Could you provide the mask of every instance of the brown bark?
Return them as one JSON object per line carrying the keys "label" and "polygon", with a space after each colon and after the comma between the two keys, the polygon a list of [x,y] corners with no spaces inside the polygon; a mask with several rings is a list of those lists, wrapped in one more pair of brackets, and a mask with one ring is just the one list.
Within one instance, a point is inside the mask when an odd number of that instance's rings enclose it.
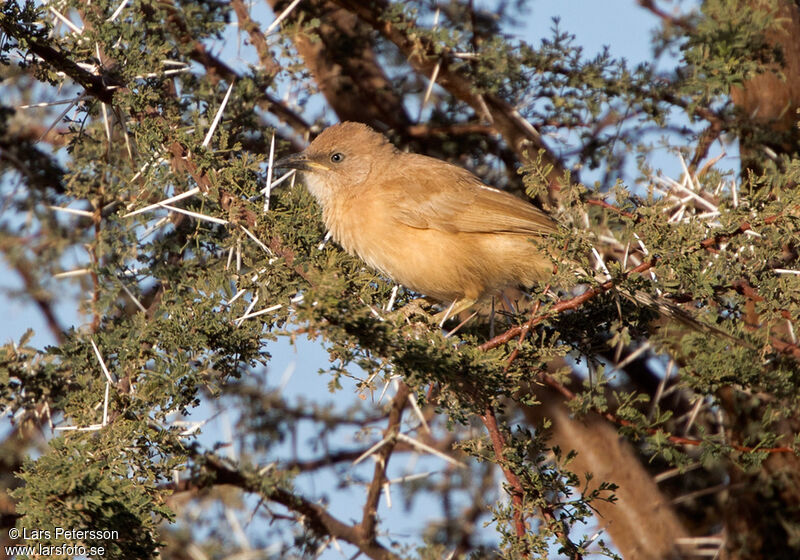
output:
{"label": "brown bark", "polygon": [[[774,14],[775,22],[774,28],[766,38],[771,44],[780,48],[783,58],[782,64],[773,64],[766,72],[756,75],[731,91],[731,97],[735,105],[742,110],[743,116],[755,125],[767,125],[773,133],[769,138],[760,138],[756,135],[746,134],[741,138],[742,168],[759,169],[753,159],[763,159],[759,147],[765,144],[777,154],[790,154],[796,152],[800,135],[797,125],[800,102],[800,9],[793,0],[778,0]],[[767,10],[771,9],[770,3],[763,0],[748,0],[752,6]]]}
{"label": "brown bark", "polygon": [[[389,129],[403,130],[411,124],[400,98],[393,90],[389,79],[378,62],[371,40],[370,29],[353,13],[330,2],[314,0],[298,7],[288,18],[298,21],[301,15],[319,18],[321,24],[314,31],[314,36],[304,33],[297,33],[294,38],[295,45],[320,90],[341,121],[355,121],[370,124],[385,131]],[[278,0],[269,0],[270,5],[277,14],[286,3]]]}

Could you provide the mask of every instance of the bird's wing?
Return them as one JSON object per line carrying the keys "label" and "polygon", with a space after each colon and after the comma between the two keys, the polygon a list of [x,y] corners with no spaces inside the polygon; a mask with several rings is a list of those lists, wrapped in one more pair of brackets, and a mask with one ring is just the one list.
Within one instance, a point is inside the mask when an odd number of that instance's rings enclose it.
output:
{"label": "bird's wing", "polygon": [[[398,169],[384,180],[394,183],[387,191],[392,193],[389,203],[394,218],[408,226],[421,229],[434,229],[451,232],[513,233],[537,235],[555,231],[556,225],[546,214],[529,203],[508,193],[486,186],[475,176],[465,169],[428,157],[409,154],[404,159],[403,169]],[[444,190],[443,185],[450,183],[451,188]]]}

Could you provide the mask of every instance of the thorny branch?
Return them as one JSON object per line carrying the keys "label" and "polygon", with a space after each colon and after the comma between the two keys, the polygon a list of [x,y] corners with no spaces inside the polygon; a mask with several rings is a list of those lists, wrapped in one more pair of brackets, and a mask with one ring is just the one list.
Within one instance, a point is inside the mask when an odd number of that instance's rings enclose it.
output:
{"label": "thorny branch", "polygon": [[[390,552],[375,542],[375,513],[386,474],[386,464],[394,448],[394,439],[390,440],[376,455],[375,471],[361,525],[353,527],[335,519],[319,506],[281,489],[264,490],[251,478],[212,459],[207,459],[206,466],[216,473],[218,483],[231,484],[256,492],[304,516],[313,529],[325,535],[333,535],[356,545],[365,554],[374,558],[396,558]],[[513,129],[520,125],[511,108],[502,104],[501,100],[463,93],[457,74],[450,74],[446,63],[442,65],[440,82],[452,92],[460,92],[463,98],[481,114],[483,103],[491,109],[491,115],[509,140],[521,136],[534,143],[540,140],[527,129]],[[103,78],[89,73],[77,66],[71,67],[61,52],[31,49],[37,54],[84,86],[88,93],[103,101],[112,95]],[[519,509],[515,511],[515,525],[518,536],[525,536],[525,525],[522,516],[522,489],[518,477],[504,467],[504,472],[512,488],[512,500]],[[578,296],[558,303],[549,312],[558,313],[578,307],[597,295],[613,288],[614,283],[609,281]],[[495,348],[517,336],[524,337],[537,324],[546,318],[534,313],[531,320],[517,330],[512,329],[482,345],[483,349]],[[483,418],[490,435],[498,461],[502,461],[505,443],[492,410],[488,408]],[[408,395],[408,387],[402,384],[392,406],[389,424],[383,436],[390,438],[397,431],[407,398],[400,398],[403,391]],[[239,0],[234,0],[233,4],[242,26],[249,34],[258,51],[263,64],[268,67],[258,32],[245,12],[241,12],[242,5]],[[198,50],[196,60],[205,65],[210,74],[220,73],[230,80],[236,73],[204,50]],[[413,49],[418,47],[390,25],[380,25],[390,39]],[[791,354],[800,360],[800,350],[794,345],[780,341],[773,341],[773,345],[780,351]],[[432,58],[415,58],[406,51],[410,61],[415,61],[419,69],[430,70],[437,61]],[[567,396],[575,397],[568,389],[546,374],[541,379]],[[707,249],[726,239],[749,229],[749,224],[743,224],[740,230],[701,245]],[[656,264],[654,259],[631,270],[626,274],[644,272]],[[176,167],[179,161],[191,163],[185,153],[178,156],[176,149],[172,163]],[[198,175],[195,169],[188,169],[199,186],[205,182],[205,177]],[[700,444],[693,440],[676,437],[673,441],[690,445]],[[640,5],[653,10],[653,1],[639,0]],[[609,414],[606,418],[626,426],[625,420],[618,419]],[[790,448],[776,448],[759,451],[788,452]],[[551,512],[544,511],[543,516],[549,521],[553,520]],[[748,451],[753,449],[734,445],[737,450]],[[635,217],[629,213],[619,210],[620,214],[630,218]],[[482,133],[491,126],[477,125]],[[307,130],[309,126],[300,119],[301,127]],[[284,106],[270,108],[280,113]],[[292,121],[293,113],[288,117],[284,114],[283,118]],[[508,141],[511,146],[519,146],[514,141]],[[611,205],[599,204],[609,209]]]}
{"label": "thorny branch", "polygon": [[[549,309],[548,314],[537,315],[525,324],[513,327],[479,346],[480,349],[486,351],[503,345],[543,321],[550,315],[556,315],[565,311],[577,309],[586,302],[601,294],[610,290],[618,284],[619,280],[609,280],[599,285],[589,289],[577,296],[558,302]],[[656,258],[644,262],[624,274],[622,278],[626,278],[630,275],[644,272],[650,269],[658,262]]]}
{"label": "thorny branch", "polygon": [[[177,39],[184,44],[192,47],[190,55],[193,60],[205,67],[209,81],[213,84],[217,84],[221,78],[229,82],[242,78],[237,72],[221,59],[208,51],[203,43],[192,36],[187,31],[188,27],[180,12],[173,7],[173,13],[167,22],[173,27]],[[312,126],[303,118],[281,101],[268,94],[263,87],[257,102],[261,108],[272,113],[298,133],[302,135],[306,135]],[[266,69],[271,72],[272,64],[266,63]],[[251,33],[257,36],[259,32],[252,29]],[[245,24],[248,20],[242,19]]]}
{"label": "thorny branch", "polygon": [[185,491],[202,488],[214,484],[228,484],[259,495],[268,500],[275,502],[300,515],[308,528],[318,535],[324,537],[333,536],[355,546],[365,555],[376,560],[399,560],[401,559],[375,540],[374,536],[366,535],[361,526],[348,525],[330,514],[325,508],[285,489],[263,483],[263,478],[256,473],[247,473],[228,466],[216,457],[197,453],[194,459],[206,469],[215,475],[213,480],[205,479],[181,481],[175,488],[176,491]]}
{"label": "thorny branch", "polygon": [[9,36],[25,42],[28,49],[56,70],[65,74],[83,87],[88,94],[105,103],[112,103],[114,91],[124,85],[110,77],[92,73],[79,66],[66,54],[43,43],[30,34],[23,26],[4,17],[0,17],[0,28]]}
{"label": "thorny branch", "polygon": [[364,517],[359,525],[349,525],[332,516],[323,507],[287,490],[263,484],[263,478],[256,473],[248,473],[227,465],[221,460],[211,455],[195,453],[194,460],[215,475],[213,480],[206,480],[202,477],[184,480],[171,487],[176,491],[188,491],[205,487],[212,484],[229,484],[261,496],[266,499],[280,504],[303,517],[304,523],[319,536],[327,537],[331,536],[354,545],[365,555],[376,560],[394,560],[399,558],[376,541],[377,506],[383,486],[386,481],[386,468],[390,457],[396,446],[394,437],[399,431],[403,411],[408,401],[410,390],[406,383],[401,383],[393,400],[389,412],[388,424],[384,434],[386,442],[374,455],[376,464],[374,477],[368,489],[368,496],[364,506]]}
{"label": "thorny branch", "polygon": [[[488,350],[505,344],[515,337],[522,334],[548,317],[579,308],[586,302],[603,293],[610,291],[621,281],[633,274],[640,274],[654,267],[661,260],[658,256],[652,258],[627,271],[618,279],[611,279],[587,290],[580,295],[559,301],[550,308],[547,314],[537,316],[525,324],[512,327],[505,332],[480,345],[481,350]],[[716,252],[715,246],[752,229],[750,222],[743,222],[739,227],[730,233],[718,234],[701,241],[695,250],[706,250],[710,252]],[[800,362],[800,348],[797,344],[784,341],[775,336],[770,336],[770,343],[775,350],[789,356]],[[781,216],[775,215],[762,220],[765,226],[773,223]],[[614,210],[620,214],[623,210]],[[599,205],[605,206],[606,202]]]}
{"label": "thorny branch", "polygon": [[274,77],[280,69],[280,67],[271,54],[269,48],[265,35],[260,29],[257,23],[250,17],[249,8],[242,0],[232,0],[231,4],[237,16],[239,24],[239,28],[247,32],[251,42],[256,50],[261,64],[270,76]]}
{"label": "thorny branch", "polygon": [[[505,463],[504,457],[506,446],[506,441],[498,425],[496,416],[492,407],[488,406],[481,418],[489,434],[495,456],[511,488],[511,497],[514,510],[513,514],[515,530],[517,536],[523,543],[526,532],[525,512],[524,511],[525,491],[518,476]],[[583,556],[569,538],[562,528],[558,527],[559,522],[556,518],[552,509],[548,506],[541,506],[542,517],[553,530],[567,550],[569,550],[569,556],[574,560],[581,560]],[[530,553],[525,546],[524,556],[528,557]]]}
{"label": "thorny branch", "polygon": [[[516,326],[482,344],[479,348],[485,351],[504,345],[518,336],[520,342],[526,337],[532,328],[550,316],[576,309],[591,299],[612,289],[621,280],[633,274],[640,274],[652,268],[660,260],[654,257],[629,270],[618,280],[609,280],[574,297],[559,301],[549,309],[547,314],[538,314],[539,304],[534,309],[529,320],[525,324]],[[744,222],[735,230],[727,234],[719,234],[701,241],[697,250],[715,251],[713,247],[753,228],[749,222]],[[800,362],[800,346],[784,341],[775,336],[770,336],[770,343],[776,351],[789,355]],[[577,396],[547,373],[539,372],[543,382],[557,391],[568,400],[574,400]],[[788,446],[769,448],[758,448],[733,444],[730,446],[740,452],[794,453],[795,449]],[[754,289],[745,282],[734,283],[733,289],[756,301],[764,299]],[[634,423],[617,417],[609,412],[596,411],[611,422],[621,426],[634,427]],[[676,444],[697,446],[703,443],[698,440],[676,436],[668,436],[669,440]],[[606,202],[599,201],[595,203],[632,219],[637,219],[636,215],[616,208]],[[762,222],[766,225],[774,223],[781,216],[775,215],[767,218]],[[518,351],[516,348],[510,356],[507,366],[516,358]],[[648,429],[649,433],[654,434],[660,431],[656,429]]]}
{"label": "thorny branch", "polygon": [[372,481],[368,489],[367,496],[363,509],[363,515],[360,527],[361,532],[367,539],[374,539],[376,535],[377,509],[383,485],[386,479],[386,471],[389,459],[395,446],[395,438],[399,431],[403,411],[408,401],[410,390],[406,384],[401,382],[392,403],[390,411],[388,425],[384,433],[385,444],[373,455],[375,462],[374,472]]}
{"label": "thorny branch", "polygon": [[487,407],[485,413],[481,418],[488,431],[492,444],[496,459],[511,487],[511,496],[514,509],[513,514],[516,534],[518,538],[523,539],[526,532],[524,514],[524,490],[517,475],[504,464],[504,452],[506,445],[505,439],[502,434],[499,428],[494,411],[491,407]]}

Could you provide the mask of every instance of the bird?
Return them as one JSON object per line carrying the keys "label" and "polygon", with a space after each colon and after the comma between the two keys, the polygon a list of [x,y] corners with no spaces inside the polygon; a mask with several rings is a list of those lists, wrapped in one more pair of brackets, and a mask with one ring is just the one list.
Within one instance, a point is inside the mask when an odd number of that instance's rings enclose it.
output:
{"label": "bird", "polygon": [[544,249],[542,241],[557,231],[557,224],[544,212],[532,204],[513,195],[487,185],[466,169],[439,159],[420,154],[401,151],[381,133],[364,124],[353,122],[343,122],[324,129],[303,151],[277,160],[274,167],[298,170],[303,174],[307,188],[322,208],[323,221],[332,238],[346,251],[397,283],[449,306],[443,321],[508,288],[530,287],[551,277],[555,266],[553,256]]}
{"label": "bird", "polygon": [[[346,121],[326,128],[301,152],[287,156],[275,162],[274,167],[294,169],[302,173],[307,187],[322,208],[323,220],[332,238],[347,251],[397,283],[450,306],[434,318],[440,325],[476,304],[509,288],[531,287],[539,282],[550,282],[559,261],[563,260],[548,242],[559,229],[558,224],[543,211],[525,200],[485,184],[470,171],[440,159],[399,150],[381,133],[362,123]],[[674,303],[639,290],[632,292],[617,285],[617,293],[695,331],[712,334],[752,349],[749,343],[714,326],[703,323]]]}

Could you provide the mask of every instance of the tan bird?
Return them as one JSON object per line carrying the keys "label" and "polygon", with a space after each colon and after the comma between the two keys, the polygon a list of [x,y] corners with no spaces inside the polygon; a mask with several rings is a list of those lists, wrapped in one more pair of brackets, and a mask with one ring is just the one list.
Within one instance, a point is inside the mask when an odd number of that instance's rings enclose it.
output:
{"label": "tan bird", "polygon": [[302,170],[308,188],[323,209],[323,219],[333,239],[344,248],[396,282],[445,303],[453,303],[450,313],[454,314],[509,287],[528,286],[549,278],[553,271],[553,261],[531,240],[555,232],[556,225],[547,215],[532,205],[512,195],[488,186],[467,170],[432,157],[399,151],[386,137],[363,124],[346,122],[326,128],[303,152],[281,159],[275,166]]}
{"label": "tan bird", "polygon": [[[436,318],[442,321],[509,287],[528,286],[549,279],[554,270],[554,257],[544,253],[535,241],[556,231],[557,226],[547,215],[526,201],[486,185],[467,170],[432,157],[399,151],[386,137],[363,124],[346,122],[326,128],[303,152],[278,160],[275,166],[302,170],[308,188],[322,207],[324,221],[333,238],[345,249],[395,281],[415,291],[453,305]],[[619,288],[620,295],[698,331],[716,334],[750,347],[747,343],[713,326],[701,323],[675,304],[640,291],[633,293]]]}

